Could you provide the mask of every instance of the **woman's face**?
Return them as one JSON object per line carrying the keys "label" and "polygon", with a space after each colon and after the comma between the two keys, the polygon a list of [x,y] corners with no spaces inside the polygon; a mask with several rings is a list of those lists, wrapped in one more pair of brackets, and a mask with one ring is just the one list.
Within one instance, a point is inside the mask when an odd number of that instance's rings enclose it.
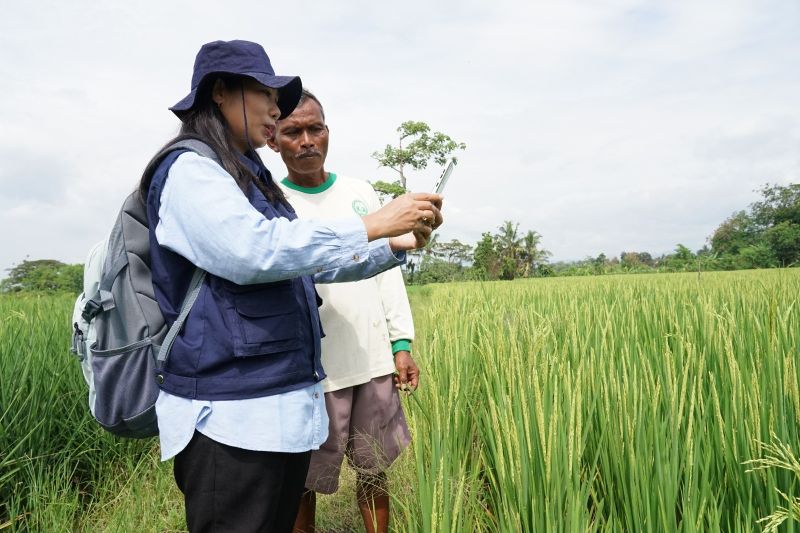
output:
{"label": "woman's face", "polygon": [[[236,147],[243,153],[248,150],[248,138],[253,148],[260,148],[266,145],[268,140],[272,138],[274,134],[277,120],[280,115],[280,110],[277,104],[278,90],[264,86],[251,78],[242,78],[243,89],[238,84],[228,87],[221,80],[217,80],[212,90],[212,98],[225,118],[233,136],[233,141]],[[245,131],[245,111],[247,116],[247,131]],[[244,107],[241,101],[244,95]]]}

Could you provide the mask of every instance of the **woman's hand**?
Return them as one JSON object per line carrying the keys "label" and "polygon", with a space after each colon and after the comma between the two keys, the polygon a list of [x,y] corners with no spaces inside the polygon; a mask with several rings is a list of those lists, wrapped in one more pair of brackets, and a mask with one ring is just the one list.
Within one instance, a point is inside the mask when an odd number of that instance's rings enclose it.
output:
{"label": "woman's hand", "polygon": [[[395,199],[377,211],[362,217],[369,241],[389,237],[396,237],[406,234],[413,234],[416,246],[399,248],[397,249],[410,249],[425,245],[432,230],[437,228],[444,222],[441,214],[442,196],[431,193],[407,193]],[[410,237],[405,237],[401,240],[405,245],[410,244]]]}
{"label": "woman's hand", "polygon": [[429,226],[419,231],[410,232],[400,236],[389,238],[389,244],[390,248],[393,252],[406,251],[423,248],[427,245],[432,230]]}

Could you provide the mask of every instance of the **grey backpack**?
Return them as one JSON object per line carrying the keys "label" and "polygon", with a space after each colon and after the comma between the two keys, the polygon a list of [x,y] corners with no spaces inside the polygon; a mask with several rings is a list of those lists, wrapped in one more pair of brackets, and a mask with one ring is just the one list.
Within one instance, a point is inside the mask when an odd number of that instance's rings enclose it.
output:
{"label": "grey backpack", "polygon": [[[100,425],[115,435],[132,438],[144,438],[158,435],[155,405],[159,392],[155,370],[165,365],[171,347],[200,291],[206,272],[196,268],[179,316],[168,329],[154,294],[150,264],[150,246],[146,207],[136,190],[125,201],[107,239],[91,250],[84,267],[84,292],[78,297],[74,308],[72,324],[73,333],[71,350],[79,359],[89,390],[89,410]],[[156,156],[157,161],[176,149],[187,149],[220,162],[211,148],[198,140],[184,140],[169,146]]]}

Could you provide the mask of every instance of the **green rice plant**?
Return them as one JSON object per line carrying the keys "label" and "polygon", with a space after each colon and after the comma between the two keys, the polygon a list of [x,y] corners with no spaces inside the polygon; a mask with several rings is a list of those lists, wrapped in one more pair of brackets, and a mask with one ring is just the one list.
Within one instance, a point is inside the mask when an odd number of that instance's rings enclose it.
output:
{"label": "green rice plant", "polygon": [[439,531],[443,532],[482,531],[486,514],[481,496],[484,474],[479,464],[480,444],[475,438],[476,412],[481,406],[480,390],[475,387],[481,362],[474,354],[475,318],[471,303],[468,299],[458,308],[452,308],[442,302],[431,302],[431,313],[456,313],[466,318],[457,325],[446,321],[447,331],[437,322],[418,321],[418,332],[428,341],[418,349],[439,355],[426,358],[425,373],[420,388],[405,400],[406,415],[414,435],[425,435],[415,439],[406,458],[413,454],[416,477],[412,492],[391,492],[395,510],[394,528],[399,531]]}
{"label": "green rice plant", "polygon": [[[763,456],[744,462],[752,467],[746,472],[756,472],[760,470],[778,469],[791,472],[796,481],[800,481],[800,463],[791,446],[782,442],[773,434],[771,442],[767,443],[761,443]],[[795,520],[800,522],[800,497],[788,495],[776,488],[775,490],[786,503],[786,506],[780,505],[770,514],[757,521],[764,525],[763,532],[777,532],[782,524],[787,523],[791,526]]]}
{"label": "green rice plant", "polygon": [[82,514],[114,465],[151,452],[153,442],[119,441],[104,431],[89,417],[86,388],[78,365],[68,352],[70,330],[69,321],[73,299],[68,296],[15,296],[0,296],[0,408],[0,527],[12,530],[53,531],[79,530]]}
{"label": "green rice plant", "polygon": [[[478,491],[464,492],[463,509],[485,510],[469,514],[481,530],[516,531],[757,531],[759,519],[777,509],[795,481],[785,472],[767,471],[746,475],[744,462],[759,455],[771,431],[797,446],[799,418],[797,348],[800,315],[796,302],[800,287],[800,274],[793,270],[734,273],[633,276],[456,284],[432,287],[428,294],[411,296],[417,324],[422,324],[417,343],[425,371],[438,374],[418,394],[420,412],[433,413],[434,424],[413,416],[416,449],[434,448],[443,439],[470,444],[479,456],[467,454],[462,444],[459,458],[479,475]],[[443,477],[418,476],[418,487],[406,506],[431,519],[420,524],[424,531],[439,531],[431,496],[454,489]],[[433,454],[417,454],[417,468],[431,469]],[[470,420],[458,421],[451,409],[470,414]],[[448,418],[437,418],[443,407],[451,410]]]}
{"label": "green rice plant", "polygon": [[[423,371],[420,389],[402,400],[414,441],[391,470],[393,530],[420,532],[461,531],[794,531],[797,520],[800,482],[795,458],[800,442],[800,369],[798,358],[800,323],[800,271],[794,269],[704,274],[673,274],[542,279],[428,286],[410,292],[417,330],[414,354]],[[171,479],[171,464],[158,462],[156,441],[120,441],[103,432],[88,416],[85,390],[77,363],[67,355],[71,303],[67,297],[0,297],[0,530],[67,531],[183,530],[182,501]],[[325,527],[335,531],[357,522],[358,516],[348,511],[340,523],[320,518]]]}

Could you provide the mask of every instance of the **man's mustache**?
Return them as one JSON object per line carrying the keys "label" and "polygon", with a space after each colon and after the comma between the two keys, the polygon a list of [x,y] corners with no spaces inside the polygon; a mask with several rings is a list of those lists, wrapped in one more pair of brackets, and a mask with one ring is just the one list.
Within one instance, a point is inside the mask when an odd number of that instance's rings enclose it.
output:
{"label": "man's mustache", "polygon": [[312,150],[307,150],[300,153],[295,156],[298,159],[313,157],[320,157],[322,156],[321,152],[315,149],[310,149]]}

